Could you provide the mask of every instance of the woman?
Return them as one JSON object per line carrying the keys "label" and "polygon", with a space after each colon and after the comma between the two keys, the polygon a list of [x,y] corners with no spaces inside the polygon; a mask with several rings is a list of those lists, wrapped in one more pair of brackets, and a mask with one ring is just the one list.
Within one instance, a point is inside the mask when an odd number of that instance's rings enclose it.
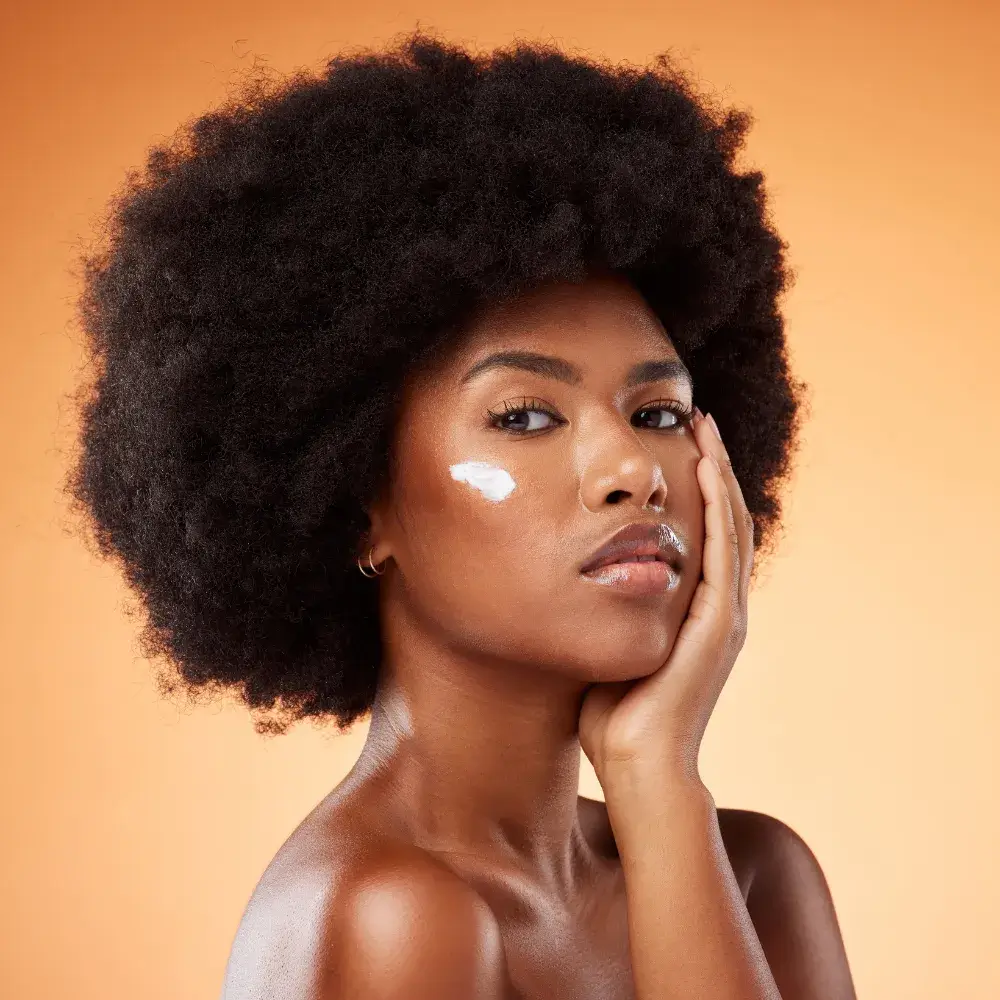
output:
{"label": "woman", "polygon": [[[289,837],[258,883],[232,946],[223,998],[488,998],[842,1000],[855,996],[830,894],[815,856],[785,823],[757,812],[717,808],[697,769],[698,745],[743,640],[754,557],[774,542],[805,387],[790,376],[778,299],[788,283],[783,244],[767,220],[762,175],[733,167],[750,118],[713,108],[662,56],[651,71],[609,67],[523,43],[480,57],[417,32],[389,53],[333,58],[321,79],[299,74],[274,88],[259,80],[151,156],[115,201],[108,246],[87,256],[81,316],[100,370],[82,402],[81,456],[67,487],[106,556],[116,557],[145,608],[144,652],[167,661],[163,691],[235,689],[269,734],[307,717],[347,727],[370,712],[369,738],[356,765]],[[607,802],[577,796],[581,746],[594,766]]]}

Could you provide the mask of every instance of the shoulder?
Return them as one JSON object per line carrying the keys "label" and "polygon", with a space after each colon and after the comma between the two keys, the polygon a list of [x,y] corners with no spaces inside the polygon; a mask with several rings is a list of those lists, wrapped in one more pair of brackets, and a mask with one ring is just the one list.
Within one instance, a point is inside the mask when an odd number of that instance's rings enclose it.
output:
{"label": "shoulder", "polygon": [[857,1000],[843,936],[830,886],[816,855],[804,838],[788,824],[774,817],[750,811],[734,810],[730,820],[753,845],[748,887],[744,894],[748,912],[772,974],[782,996],[838,998]]}
{"label": "shoulder", "polygon": [[473,888],[425,851],[381,838],[367,841],[346,838],[319,852],[285,846],[263,875],[245,911],[231,951],[221,1000],[338,1000],[342,997],[373,998],[396,996],[501,1000],[506,986],[506,965],[499,925],[491,908]]}
{"label": "shoulder", "polygon": [[802,838],[786,823],[774,816],[753,810],[719,807],[717,811],[720,827],[727,845],[732,844],[734,849],[759,860],[777,845],[790,843],[797,841],[804,845]]}
{"label": "shoulder", "polygon": [[491,908],[474,889],[444,865],[417,849],[372,864],[343,888],[327,926],[332,935],[328,952],[335,988],[330,997],[358,997],[467,998],[471,1000],[500,1000],[506,989],[506,961],[500,927]]}
{"label": "shoulder", "polygon": [[718,812],[720,828],[730,859],[747,899],[751,885],[757,881],[761,873],[767,874],[778,865],[792,858],[808,856],[818,868],[818,863],[804,839],[788,824],[774,816],[753,810],[719,808]]}
{"label": "shoulder", "polygon": [[738,851],[744,852],[756,875],[790,863],[807,863],[819,868],[818,860],[803,836],[788,824],[776,817],[756,811],[739,809],[718,809],[719,820],[724,839]]}

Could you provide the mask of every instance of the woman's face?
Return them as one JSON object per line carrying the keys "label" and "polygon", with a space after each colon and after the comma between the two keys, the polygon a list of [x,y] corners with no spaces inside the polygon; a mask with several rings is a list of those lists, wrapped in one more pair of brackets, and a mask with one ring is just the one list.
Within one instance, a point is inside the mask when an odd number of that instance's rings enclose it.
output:
{"label": "woman's face", "polygon": [[[692,388],[683,373],[629,386],[625,376],[638,364],[679,358],[660,323],[630,282],[615,276],[594,276],[581,285],[553,284],[478,317],[459,349],[429,377],[411,380],[404,392],[395,432],[391,492],[369,510],[373,527],[361,558],[375,544],[374,563],[392,557],[379,581],[382,615],[403,615],[442,646],[469,657],[553,671],[588,683],[630,679],[651,673],[666,660],[700,578],[704,528],[704,503],[695,472],[700,453],[685,416],[693,408]],[[597,583],[581,574],[580,567],[618,528],[635,521],[668,523],[681,543],[679,581],[673,589],[639,596]],[[551,358],[563,377],[504,364],[469,370],[500,352],[529,352]]]}

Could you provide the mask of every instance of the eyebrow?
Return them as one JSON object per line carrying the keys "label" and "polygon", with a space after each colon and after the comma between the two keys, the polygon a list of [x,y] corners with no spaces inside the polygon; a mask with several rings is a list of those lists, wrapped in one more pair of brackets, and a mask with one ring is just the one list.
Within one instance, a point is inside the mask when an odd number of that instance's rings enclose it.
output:
{"label": "eyebrow", "polygon": [[[579,385],[583,379],[582,371],[573,363],[565,359],[528,351],[508,350],[494,353],[475,363],[462,377],[461,384],[465,384],[488,370],[500,368],[512,368],[527,371],[544,377],[556,379],[572,385]],[[624,385],[628,388],[663,380],[686,382],[693,392],[693,380],[689,371],[682,361],[675,358],[647,360],[632,366],[626,374]]]}

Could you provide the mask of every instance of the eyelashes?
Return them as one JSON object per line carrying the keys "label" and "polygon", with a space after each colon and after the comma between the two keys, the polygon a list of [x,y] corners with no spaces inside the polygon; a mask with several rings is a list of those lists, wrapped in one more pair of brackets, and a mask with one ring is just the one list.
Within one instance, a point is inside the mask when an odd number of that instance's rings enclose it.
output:
{"label": "eyelashes", "polygon": [[[534,398],[522,397],[517,401],[504,401],[499,412],[490,409],[486,410],[487,425],[503,432],[520,436],[531,436],[537,431],[550,429],[549,427],[519,428],[508,426],[502,426],[502,422],[515,415],[534,413],[542,413],[557,421],[557,426],[566,422],[552,408]],[[693,415],[693,409],[685,406],[677,401],[668,399],[659,399],[639,407],[636,413],[654,412],[660,410],[673,413],[678,419],[675,423],[666,427],[649,426],[645,429],[673,431],[678,430],[689,422]]]}

